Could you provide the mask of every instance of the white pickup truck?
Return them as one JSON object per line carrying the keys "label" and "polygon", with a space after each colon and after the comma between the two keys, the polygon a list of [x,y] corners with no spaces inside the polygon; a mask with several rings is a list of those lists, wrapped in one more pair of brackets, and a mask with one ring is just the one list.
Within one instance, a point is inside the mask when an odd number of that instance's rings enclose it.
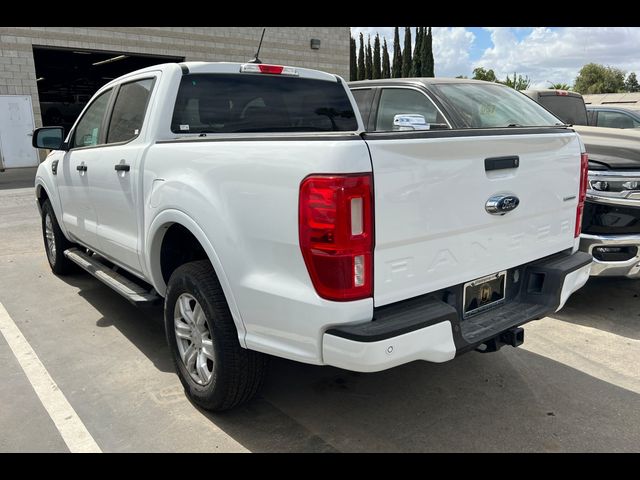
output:
{"label": "white pickup truck", "polygon": [[113,80],[97,92],[65,138],[61,128],[49,127],[34,131],[33,146],[53,150],[38,169],[35,184],[46,251],[53,273],[65,274],[80,266],[136,304],[164,301],[166,336],[187,395],[204,408],[222,411],[252,398],[263,380],[268,355],[363,372],[378,371],[416,360],[445,362],[469,350],[494,351],[506,344],[516,346],[523,342],[522,324],[558,310],[588,278],[592,256],[577,251],[586,182],[586,157],[579,137],[533,101],[499,91],[493,96],[498,107],[510,111],[510,126],[367,133],[353,97],[342,78],[318,71],[275,64],[189,63],[156,65]]}

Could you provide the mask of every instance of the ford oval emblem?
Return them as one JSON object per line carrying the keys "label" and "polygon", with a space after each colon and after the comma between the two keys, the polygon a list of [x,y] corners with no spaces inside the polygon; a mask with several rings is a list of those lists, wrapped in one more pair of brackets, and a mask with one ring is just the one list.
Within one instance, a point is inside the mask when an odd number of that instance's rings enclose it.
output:
{"label": "ford oval emblem", "polygon": [[518,197],[514,195],[509,195],[505,194],[503,195],[497,195],[490,197],[487,201],[485,205],[485,210],[489,213],[495,215],[504,215],[509,212],[517,208],[520,202]]}

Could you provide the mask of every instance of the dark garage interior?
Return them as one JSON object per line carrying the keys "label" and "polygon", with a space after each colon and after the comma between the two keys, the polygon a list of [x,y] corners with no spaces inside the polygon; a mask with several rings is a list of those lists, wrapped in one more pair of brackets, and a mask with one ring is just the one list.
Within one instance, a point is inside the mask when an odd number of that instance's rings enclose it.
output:
{"label": "dark garage interior", "polygon": [[122,75],[146,67],[163,63],[184,61],[184,57],[171,57],[134,54],[123,52],[100,51],[38,47],[33,46],[33,51],[43,126],[63,126],[68,133],[75,120],[91,97],[101,86]]}

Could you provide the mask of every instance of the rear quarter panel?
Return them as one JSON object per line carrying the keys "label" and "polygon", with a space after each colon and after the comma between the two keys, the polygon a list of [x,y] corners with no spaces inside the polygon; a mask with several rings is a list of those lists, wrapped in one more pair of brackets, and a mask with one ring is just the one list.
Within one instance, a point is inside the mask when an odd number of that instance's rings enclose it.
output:
{"label": "rear quarter panel", "polygon": [[[249,348],[309,363],[321,363],[321,336],[329,325],[371,320],[373,299],[342,303],[323,300],[315,292],[301,254],[298,236],[298,195],[301,181],[311,173],[351,173],[372,171],[366,143],[358,135],[351,135],[349,140],[326,138],[291,140],[197,140],[155,144],[150,147],[145,161],[144,188],[146,245],[156,245],[168,223],[155,221],[165,212],[177,211],[187,217],[203,232],[211,246],[210,256],[223,286],[239,331],[241,343]],[[157,248],[147,248],[145,261],[157,289],[163,294],[165,286],[151,253]]]}

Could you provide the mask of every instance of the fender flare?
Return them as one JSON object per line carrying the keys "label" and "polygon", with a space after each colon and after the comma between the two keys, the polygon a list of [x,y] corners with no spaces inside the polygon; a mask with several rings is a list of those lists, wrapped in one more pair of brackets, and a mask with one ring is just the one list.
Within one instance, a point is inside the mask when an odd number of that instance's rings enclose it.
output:
{"label": "fender flare", "polygon": [[205,251],[220,282],[231,313],[238,332],[238,338],[242,347],[246,349],[245,337],[246,329],[239,310],[229,281],[217,253],[202,229],[190,216],[181,210],[173,209],[166,209],[157,214],[151,222],[147,231],[146,244],[149,247],[145,249],[144,258],[145,265],[153,286],[160,295],[164,297],[166,292],[166,284],[163,277],[159,260],[160,258],[161,248],[165,233],[170,226],[177,223],[187,229],[198,241]]}
{"label": "fender flare", "polygon": [[59,226],[65,236],[69,241],[69,236],[62,217],[62,209],[58,193],[55,188],[49,188],[47,185],[47,179],[40,175],[37,175],[35,181],[35,189],[36,203],[40,214],[42,214],[39,201],[40,195],[40,191],[44,190],[51,204],[57,219]]}

